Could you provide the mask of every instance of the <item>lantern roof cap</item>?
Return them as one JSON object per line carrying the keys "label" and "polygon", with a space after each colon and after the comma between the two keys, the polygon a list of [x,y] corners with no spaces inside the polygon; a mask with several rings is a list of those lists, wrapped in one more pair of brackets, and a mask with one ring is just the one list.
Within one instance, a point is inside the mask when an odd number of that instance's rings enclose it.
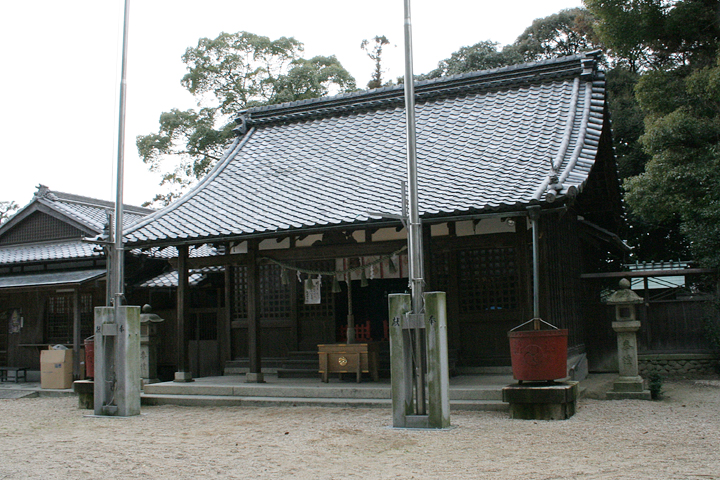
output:
{"label": "lantern roof cap", "polygon": [[607,298],[606,303],[610,305],[635,304],[643,303],[643,298],[637,295],[634,291],[630,289],[630,281],[624,277],[619,283],[619,289],[615,291]]}

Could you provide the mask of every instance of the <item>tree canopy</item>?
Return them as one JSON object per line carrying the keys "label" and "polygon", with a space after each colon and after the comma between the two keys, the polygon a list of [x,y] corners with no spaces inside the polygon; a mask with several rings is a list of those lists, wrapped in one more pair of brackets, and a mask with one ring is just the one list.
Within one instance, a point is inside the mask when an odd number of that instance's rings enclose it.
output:
{"label": "tree canopy", "polygon": [[[629,217],[639,255],[644,259],[665,259],[690,253],[705,266],[720,267],[719,195],[720,177],[717,153],[719,145],[720,99],[718,56],[720,49],[719,1],[715,0],[584,0],[597,19],[596,31],[617,65],[614,71],[623,72],[625,90],[621,101],[625,109],[612,109],[614,133],[623,176]],[[618,124],[629,134],[618,142]],[[628,96],[630,84],[634,95]]]}
{"label": "tree canopy", "polygon": [[[367,56],[374,62],[375,67],[371,79],[367,85],[367,89],[373,89],[385,86],[382,81],[382,75],[384,72],[382,68],[382,59],[383,47],[390,44],[390,42],[385,35],[379,36],[376,35],[373,39],[372,47],[369,40],[365,39],[361,42],[361,49],[365,51]],[[390,81],[387,85],[392,84]]]}
{"label": "tree canopy", "polygon": [[712,64],[715,57],[718,29],[718,0],[584,0],[585,5],[599,20],[595,29],[609,54],[633,71],[661,68],[672,68],[678,65],[693,65],[700,68]]}
{"label": "tree canopy", "polygon": [[201,38],[196,47],[188,48],[182,57],[188,72],[180,82],[197,100],[198,108],[186,110],[173,109],[160,115],[158,132],[140,136],[135,140],[139,153],[151,170],[164,172],[161,185],[168,185],[171,189],[169,193],[156,195],[155,204],[166,204],[180,196],[185,189],[207,173],[218,160],[232,137],[233,121],[240,111],[255,106],[300,100],[356,90],[355,81],[334,56],[318,56],[308,59],[302,58],[303,44],[294,38],[282,37],[276,40],[246,32],[222,33],[215,39]]}
{"label": "tree canopy", "polygon": [[4,223],[8,218],[14,214],[14,212],[20,207],[13,201],[0,201],[0,224]]}
{"label": "tree canopy", "polygon": [[677,72],[659,72],[643,77],[638,86],[638,97],[646,115],[646,132],[641,138],[642,144],[651,156],[643,173],[625,181],[627,202],[637,214],[648,221],[663,225],[678,223],[681,232],[685,237],[695,258],[708,266],[720,267],[720,64],[713,67],[705,67],[685,76]]}
{"label": "tree canopy", "polygon": [[[501,46],[490,39],[460,48],[435,69],[419,78],[433,78],[539,60],[600,48],[606,52],[608,99],[619,171],[626,194],[628,230],[622,234],[634,247],[639,260],[657,260],[684,257],[691,253],[706,266],[720,267],[720,109],[720,0],[583,0],[587,8],[568,9],[534,21],[511,45]],[[232,133],[231,118],[250,106],[284,102],[355,90],[354,80],[334,57],[301,58],[302,44],[293,38],[270,39],[244,32],[200,40],[197,47],[188,49],[183,57],[189,71],[181,82],[198,100],[198,109],[162,113],[158,133],[139,137],[137,143],[144,160],[154,169],[164,168],[168,157],[179,159],[174,169],[165,175],[163,182],[183,186],[204,175],[221,154]],[[386,37],[376,36],[373,44],[366,40],[360,45],[376,65],[369,88],[382,86],[381,48],[388,43]],[[176,193],[160,198],[166,202]]]}
{"label": "tree canopy", "polygon": [[525,62],[553,58],[559,56],[576,54],[599,47],[599,43],[593,28],[595,18],[584,8],[564,9],[556,14],[535,20],[516,40],[513,44],[499,48],[499,43],[488,40],[482,41],[470,46],[462,47],[448,58],[439,62],[437,68],[421,78],[435,78],[479,70],[497,68]]}

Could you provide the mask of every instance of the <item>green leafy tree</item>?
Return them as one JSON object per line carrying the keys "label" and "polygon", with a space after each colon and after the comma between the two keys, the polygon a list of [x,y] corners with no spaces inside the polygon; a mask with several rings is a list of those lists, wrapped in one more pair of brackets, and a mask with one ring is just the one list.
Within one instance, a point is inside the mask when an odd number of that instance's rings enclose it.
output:
{"label": "green leafy tree", "polygon": [[[678,72],[654,72],[644,77],[638,86],[638,95],[643,109],[648,112],[646,133],[642,136],[642,143],[652,157],[642,174],[626,180],[627,202],[640,217],[663,225],[677,221],[681,232],[687,239],[694,257],[706,266],[720,267],[720,64],[698,70],[683,78]],[[661,97],[663,93],[673,97],[671,101]],[[678,83],[682,84],[682,91],[677,91]]]}
{"label": "green leafy tree", "polygon": [[[624,71],[623,75],[634,83],[633,96],[626,90],[618,96],[619,102],[612,106],[614,134],[618,151],[620,171],[625,180],[628,217],[634,230],[629,236],[641,259],[662,259],[686,257],[691,251],[695,258],[708,265],[718,265],[712,250],[720,248],[720,237],[714,231],[713,216],[714,192],[705,188],[713,183],[712,153],[716,147],[711,126],[716,115],[712,110],[713,82],[704,80],[715,70],[714,59],[718,52],[718,10],[720,3],[716,0],[687,0],[670,2],[663,0],[584,0],[598,20],[596,29],[617,65],[615,71]],[[639,131],[638,141],[632,141]],[[642,128],[637,118],[643,119]],[[618,136],[618,130],[627,134]]]}
{"label": "green leafy tree", "polygon": [[382,65],[382,59],[383,47],[390,44],[390,42],[385,35],[374,37],[372,47],[369,41],[365,38],[361,43],[361,49],[365,51],[367,55],[374,63],[375,67],[371,79],[367,85],[367,89],[373,89],[383,87],[382,76],[383,72]]}
{"label": "green leafy tree", "polygon": [[534,20],[531,26],[526,29],[516,40],[512,46],[522,57],[526,61],[534,61],[562,56],[573,55],[598,48],[600,44],[594,29],[595,17],[587,10],[583,8],[565,9],[552,15]]}
{"label": "green leafy tree", "polygon": [[437,68],[421,78],[435,78],[479,70],[497,68],[530,61],[535,61],[579,53],[599,47],[599,41],[594,29],[595,17],[584,8],[575,8],[560,11],[556,14],[535,20],[513,43],[500,49],[499,43],[487,40],[479,42],[471,46],[462,47],[448,58],[440,62]]}
{"label": "green leafy tree", "polygon": [[232,33],[221,33],[216,39],[200,38],[197,47],[188,48],[182,58],[188,72],[180,82],[197,100],[198,108],[186,110],[175,109],[161,114],[157,133],[139,136],[136,141],[139,153],[151,170],[163,172],[161,185],[168,185],[170,193],[157,195],[152,201],[157,205],[167,204],[181,195],[184,190],[206,174],[215,164],[232,138],[234,125],[233,120],[241,111],[250,107],[320,97],[324,95],[356,90],[355,81],[334,56],[319,56],[309,59],[302,58],[303,44],[295,39],[283,37],[276,40],[246,32]]}
{"label": "green leafy tree", "polygon": [[499,43],[490,41],[482,41],[470,46],[462,47],[448,58],[439,62],[437,68],[425,75],[420,76],[424,79],[430,79],[480,70],[496,68],[515,64],[523,62],[523,57],[514,49],[510,47],[506,47],[500,50],[498,49]]}
{"label": "green leafy tree", "polygon": [[585,5],[598,19],[596,30],[601,40],[611,54],[633,71],[662,68],[671,68],[681,65],[693,65],[696,69],[711,65],[714,61],[718,36],[718,0],[584,0]]}
{"label": "green leafy tree", "polygon": [[13,201],[0,201],[0,224],[4,223],[9,217],[13,215],[16,210],[20,207]]}

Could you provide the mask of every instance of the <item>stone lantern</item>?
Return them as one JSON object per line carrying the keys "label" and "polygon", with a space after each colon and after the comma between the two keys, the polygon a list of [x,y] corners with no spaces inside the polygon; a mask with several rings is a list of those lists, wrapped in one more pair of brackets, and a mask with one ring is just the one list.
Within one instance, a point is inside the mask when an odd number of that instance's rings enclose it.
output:
{"label": "stone lantern", "polygon": [[638,360],[636,332],[640,329],[641,323],[637,318],[635,305],[643,303],[643,299],[630,289],[630,280],[622,279],[619,285],[620,289],[616,291],[606,300],[607,305],[615,305],[615,320],[612,324],[613,331],[617,332],[619,375],[614,383],[613,390],[607,393],[609,399],[651,399],[650,391],[645,388],[643,379],[638,375]]}
{"label": "stone lantern", "polygon": [[140,349],[141,371],[141,385],[160,382],[157,376],[157,324],[165,320],[152,312],[151,306],[146,304],[142,308],[142,312],[140,316]]}

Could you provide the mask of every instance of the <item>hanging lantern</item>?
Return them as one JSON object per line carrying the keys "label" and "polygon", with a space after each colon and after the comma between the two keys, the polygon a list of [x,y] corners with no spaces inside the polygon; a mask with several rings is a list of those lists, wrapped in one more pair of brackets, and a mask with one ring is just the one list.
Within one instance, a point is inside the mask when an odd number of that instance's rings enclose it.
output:
{"label": "hanging lantern", "polygon": [[362,269],[361,272],[361,287],[367,287],[368,285],[368,281],[366,275],[365,269]]}
{"label": "hanging lantern", "polygon": [[341,288],[339,282],[337,278],[337,275],[333,275],[332,292],[333,293],[339,293],[341,292]]}

